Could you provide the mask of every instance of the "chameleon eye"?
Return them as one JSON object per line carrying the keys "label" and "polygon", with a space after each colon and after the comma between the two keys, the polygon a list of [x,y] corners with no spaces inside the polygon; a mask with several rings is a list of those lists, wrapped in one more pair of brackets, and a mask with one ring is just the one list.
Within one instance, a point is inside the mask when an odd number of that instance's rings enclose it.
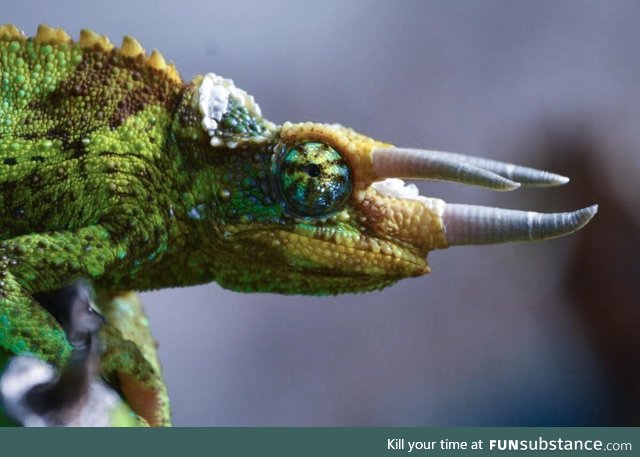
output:
{"label": "chameleon eye", "polygon": [[346,202],[352,192],[352,176],[351,171],[344,157],[329,145],[318,142],[307,142],[289,148],[281,159],[277,177],[282,196],[291,210],[301,216],[321,216],[337,210]]}

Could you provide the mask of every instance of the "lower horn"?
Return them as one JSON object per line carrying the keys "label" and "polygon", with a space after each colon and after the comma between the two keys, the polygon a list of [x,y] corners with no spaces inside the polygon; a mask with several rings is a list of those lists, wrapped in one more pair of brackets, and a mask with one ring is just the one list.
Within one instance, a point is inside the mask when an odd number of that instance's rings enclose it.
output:
{"label": "lower horn", "polygon": [[549,239],[571,234],[584,226],[591,220],[598,210],[598,206],[594,205],[573,212],[557,213],[540,213],[461,204],[447,204],[442,217],[443,221],[446,241],[449,246],[459,245],[490,244],[517,241],[533,241]]}

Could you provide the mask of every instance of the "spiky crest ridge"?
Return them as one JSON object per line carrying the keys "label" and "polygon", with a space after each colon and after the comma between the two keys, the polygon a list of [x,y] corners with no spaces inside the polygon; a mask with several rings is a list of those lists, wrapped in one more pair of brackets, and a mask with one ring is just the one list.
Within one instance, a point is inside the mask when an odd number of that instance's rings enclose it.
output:
{"label": "spiky crest ridge", "polygon": [[39,44],[65,45],[78,45],[81,49],[108,53],[114,52],[124,57],[143,59],[148,66],[164,73],[175,83],[182,84],[183,82],[173,63],[167,64],[161,53],[155,48],[148,57],[145,50],[137,40],[129,36],[125,36],[120,47],[116,48],[105,35],[101,35],[89,29],[81,29],[78,41],[73,41],[69,34],[61,28],[54,28],[43,24],[39,25],[35,36],[29,38],[13,24],[0,25],[0,41],[16,41],[23,42],[30,39]]}

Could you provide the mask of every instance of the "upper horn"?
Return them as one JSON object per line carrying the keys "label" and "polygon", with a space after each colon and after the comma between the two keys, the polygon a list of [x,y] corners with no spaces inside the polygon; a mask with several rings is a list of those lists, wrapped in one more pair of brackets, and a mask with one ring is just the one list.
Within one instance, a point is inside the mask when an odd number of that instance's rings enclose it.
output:
{"label": "upper horn", "polygon": [[537,186],[551,186],[565,184],[570,179],[560,175],[544,171],[503,162],[460,154],[420,149],[387,147],[383,147],[372,150],[372,159],[375,171],[380,178],[392,177],[403,178],[425,179],[455,182],[483,187],[503,191],[517,189],[520,185]]}

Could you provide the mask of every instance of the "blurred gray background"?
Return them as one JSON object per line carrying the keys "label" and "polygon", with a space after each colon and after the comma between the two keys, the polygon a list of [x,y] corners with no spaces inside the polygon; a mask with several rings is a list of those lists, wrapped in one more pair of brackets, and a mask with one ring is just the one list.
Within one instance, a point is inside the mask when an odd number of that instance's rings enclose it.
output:
{"label": "blurred gray background", "polygon": [[135,35],[149,51],[155,47],[176,63],[185,80],[209,70],[234,79],[237,85],[253,94],[270,120],[337,122],[398,145],[455,151],[548,168],[573,178],[565,188],[498,193],[444,184],[421,184],[422,192],[449,201],[547,211],[564,211],[600,202],[601,210],[590,226],[575,236],[539,244],[457,248],[430,254],[432,275],[404,281],[381,292],[325,298],[231,293],[214,284],[142,294],[160,349],[177,425],[439,425],[638,425],[640,421],[639,291],[640,225],[638,197],[640,172],[640,3],[631,1],[328,1],[316,2],[258,1],[82,1],[74,2],[3,2],[0,22],[12,22],[32,35],[40,21],[67,29],[75,37],[83,26],[106,34],[118,45],[123,34]]}

